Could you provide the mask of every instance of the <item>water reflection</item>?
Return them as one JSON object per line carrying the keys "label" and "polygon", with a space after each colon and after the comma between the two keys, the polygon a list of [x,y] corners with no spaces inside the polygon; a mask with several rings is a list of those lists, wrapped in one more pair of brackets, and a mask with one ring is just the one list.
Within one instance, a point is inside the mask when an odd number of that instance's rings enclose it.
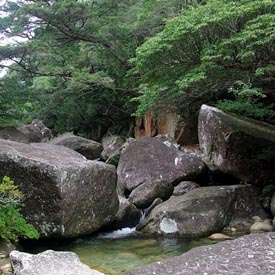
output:
{"label": "water reflection", "polygon": [[48,242],[45,244],[37,244],[31,247],[29,245],[27,251],[35,253],[50,249],[68,251],[72,251],[78,254],[82,262],[83,262],[92,268],[100,271],[108,275],[121,275],[127,272],[128,270],[170,257],[179,255],[189,250],[193,247],[205,244],[214,243],[204,239],[199,241],[185,240],[173,238],[146,238],[136,234],[132,230],[128,229],[120,232],[112,232],[112,234],[101,234],[97,236],[87,237],[60,243],[60,244]]}

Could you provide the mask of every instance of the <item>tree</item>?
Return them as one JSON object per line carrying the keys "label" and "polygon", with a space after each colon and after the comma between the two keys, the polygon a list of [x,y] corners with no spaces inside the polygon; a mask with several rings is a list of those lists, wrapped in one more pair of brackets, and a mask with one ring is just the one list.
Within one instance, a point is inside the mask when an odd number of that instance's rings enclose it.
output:
{"label": "tree", "polygon": [[[1,47],[0,52],[1,59],[8,58],[17,63],[10,68],[18,74],[25,74],[32,82],[28,87],[29,92],[33,92],[40,101],[37,105],[36,114],[57,131],[79,130],[88,132],[93,128],[102,127],[107,128],[116,124],[121,128],[128,128],[131,111],[127,105],[127,100],[134,91],[134,80],[127,80],[126,73],[131,66],[128,60],[134,52],[135,42],[129,32],[132,18],[128,19],[127,14],[132,11],[127,8],[134,4],[127,1],[87,1],[83,2],[71,1],[26,1],[8,6],[9,16],[3,19],[1,26],[11,35],[17,35],[28,38],[28,42],[12,47]],[[48,104],[44,104],[45,100]]]}
{"label": "tree", "polygon": [[0,47],[0,59],[9,58],[16,63],[11,69],[17,73],[25,75],[30,80],[28,91],[35,96],[35,104],[36,108],[33,114],[44,120],[46,124],[57,132],[72,130],[88,133],[99,127],[106,129],[115,126],[117,131],[124,128],[128,128],[135,105],[130,100],[136,95],[139,77],[128,73],[134,65],[129,61],[135,56],[135,49],[143,43],[146,38],[154,35],[163,28],[166,19],[179,14],[184,7],[199,1],[173,0],[169,1],[157,0],[121,1],[116,0],[92,1],[67,1],[31,1],[11,2],[3,8],[10,14],[1,20],[0,28],[10,36],[18,36],[29,39],[24,43],[20,43],[12,47]]}
{"label": "tree", "polygon": [[274,122],[275,117],[274,106],[270,103],[274,102],[275,60],[275,38],[274,34],[275,20],[275,0],[253,1],[242,0],[234,1],[208,0],[206,4],[193,7],[183,11],[182,15],[173,18],[167,22],[163,31],[147,41],[137,49],[135,63],[136,67],[133,73],[141,75],[140,94],[136,99],[140,104],[136,114],[140,114],[149,108],[156,108],[160,105],[173,106],[181,113],[195,112],[202,103],[216,104],[223,99],[227,100],[219,105],[230,110],[247,111],[245,114]]}

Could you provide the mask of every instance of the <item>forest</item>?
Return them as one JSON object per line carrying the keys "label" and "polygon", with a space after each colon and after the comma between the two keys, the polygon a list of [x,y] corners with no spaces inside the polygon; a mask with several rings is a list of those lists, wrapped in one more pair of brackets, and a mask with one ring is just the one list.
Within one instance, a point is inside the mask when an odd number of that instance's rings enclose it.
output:
{"label": "forest", "polygon": [[19,38],[16,43],[0,46],[1,68],[6,70],[6,74],[0,79],[0,127],[17,126],[23,123],[28,123],[35,118],[41,119],[55,134],[70,131],[87,136],[98,128],[121,134],[127,132],[135,117],[142,116],[146,110],[151,110],[157,114],[159,110],[172,110],[184,117],[195,114],[203,103],[218,107],[231,112],[275,124],[275,0],[203,0],[199,1],[185,0],[62,0],[18,0],[7,1],[1,7],[0,30],[8,38]]}

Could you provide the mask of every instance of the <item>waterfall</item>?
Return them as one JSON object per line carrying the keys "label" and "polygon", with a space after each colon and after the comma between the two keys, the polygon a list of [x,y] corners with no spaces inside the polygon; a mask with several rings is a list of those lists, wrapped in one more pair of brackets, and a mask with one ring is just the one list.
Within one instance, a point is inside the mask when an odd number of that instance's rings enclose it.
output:
{"label": "waterfall", "polygon": [[104,233],[99,234],[98,237],[100,239],[118,239],[122,238],[136,235],[136,229],[139,224],[143,223],[143,222],[145,218],[145,212],[143,211],[141,211],[141,214],[139,222],[137,226],[135,227],[129,228],[131,227],[127,227],[110,232]]}

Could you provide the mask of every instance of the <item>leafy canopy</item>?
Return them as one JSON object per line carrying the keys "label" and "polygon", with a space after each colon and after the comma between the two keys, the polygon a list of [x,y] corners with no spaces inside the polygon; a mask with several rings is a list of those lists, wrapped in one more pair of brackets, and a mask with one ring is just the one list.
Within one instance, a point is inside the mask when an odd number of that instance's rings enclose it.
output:
{"label": "leafy canopy", "polygon": [[[203,103],[217,104],[221,100],[227,100],[219,106],[233,110],[245,108],[260,110],[258,116],[274,122],[275,117],[274,106],[270,103],[274,102],[275,72],[275,0],[250,1],[246,0],[234,1],[209,0],[206,4],[184,10],[181,16],[175,17],[167,22],[163,31],[147,41],[137,49],[136,54],[134,73],[142,75],[140,87],[140,95],[135,99],[140,103],[137,114],[143,113],[146,109],[157,107],[161,104],[173,105],[180,111],[197,109]],[[231,93],[238,88],[239,93]],[[267,115],[260,114],[262,109]]]}
{"label": "leafy canopy", "polygon": [[0,30],[10,36],[20,36],[29,40],[11,46],[0,47],[0,60],[8,59],[13,61],[8,74],[0,80],[0,126],[38,118],[43,119],[46,124],[56,132],[73,131],[82,133],[88,136],[95,132],[103,132],[110,128],[118,133],[127,129],[132,122],[131,114],[141,115],[148,109],[156,110],[164,106],[172,107],[183,116],[196,112],[202,103],[213,104],[235,112],[274,123],[275,116],[274,105],[275,54],[274,31],[275,25],[274,14],[275,0],[250,1],[246,0],[233,1],[215,0],[202,1],[180,0],[132,0],[50,1],[12,1],[2,8],[8,12],[7,16],[0,19]]}

